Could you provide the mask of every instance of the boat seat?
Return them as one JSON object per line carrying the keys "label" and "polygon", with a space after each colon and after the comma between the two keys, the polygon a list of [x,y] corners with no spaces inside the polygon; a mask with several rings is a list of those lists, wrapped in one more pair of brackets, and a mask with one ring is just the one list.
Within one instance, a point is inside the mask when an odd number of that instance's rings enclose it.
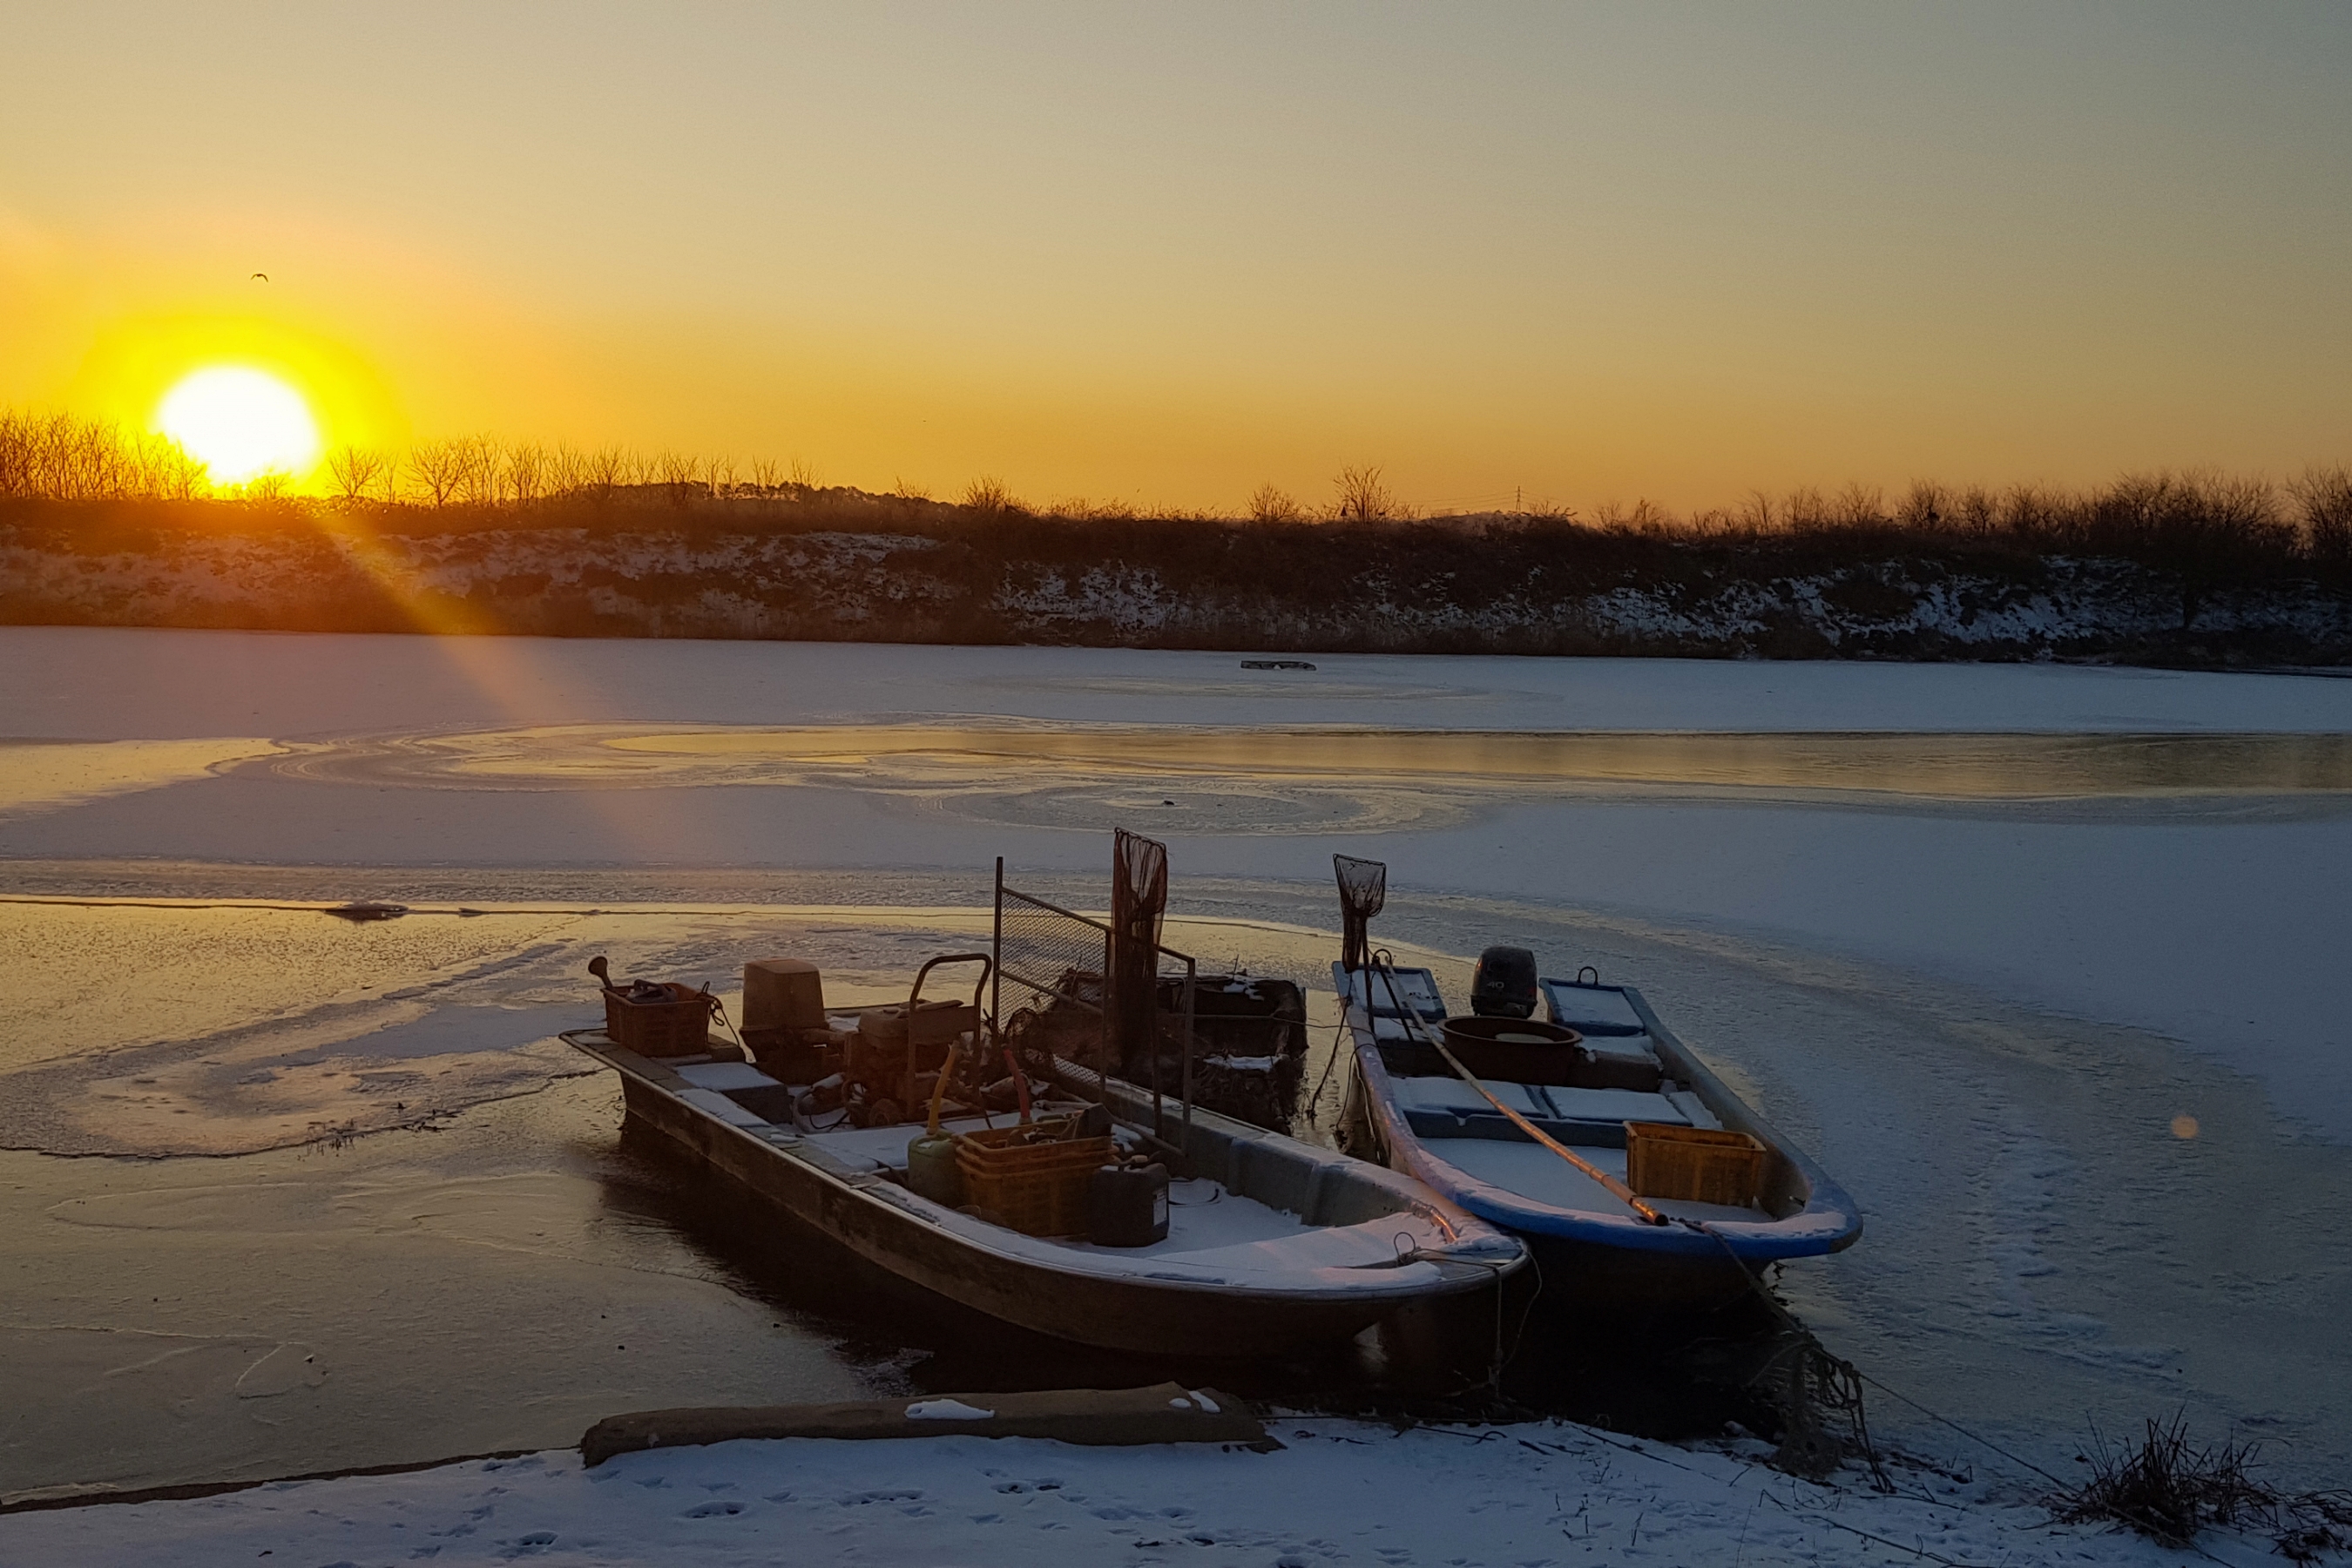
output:
{"label": "boat seat", "polygon": [[1349,973],[1348,999],[1364,1007],[1376,1018],[1399,1018],[1398,1000],[1423,1018],[1434,1022],[1448,1016],[1431,972],[1423,968],[1399,968],[1394,970],[1396,995],[1392,997],[1388,979],[1363,970]]}
{"label": "boat seat", "polygon": [[1691,1119],[1665,1095],[1622,1089],[1597,1089],[1547,1085],[1534,1090],[1548,1100],[1551,1113],[1561,1121],[1591,1122],[1653,1121],[1675,1125],[1691,1125]]}
{"label": "boat seat", "polygon": [[1647,1026],[1636,1009],[1618,987],[1580,984],[1575,982],[1546,978],[1539,983],[1550,1021],[1576,1029],[1592,1038],[1645,1034]]}
{"label": "boat seat", "polygon": [[769,1124],[768,1120],[754,1113],[721,1093],[706,1088],[690,1087],[677,1092],[680,1100],[734,1126],[747,1128],[763,1127]]}
{"label": "boat seat", "polygon": [[[1489,1082],[1487,1086],[1553,1139],[1576,1147],[1622,1149],[1627,1121],[1661,1121],[1670,1125],[1706,1125],[1667,1096],[1621,1089],[1594,1089]],[[1526,1142],[1526,1135],[1465,1084],[1454,1079],[1450,1095],[1442,1080],[1408,1079],[1393,1080],[1392,1099],[1415,1137],[1426,1141],[1491,1139]]]}
{"label": "boat seat", "polygon": [[720,1092],[753,1088],[782,1087],[780,1081],[748,1062],[711,1062],[684,1065],[675,1069],[678,1077],[696,1088]]}
{"label": "boat seat", "polygon": [[[1392,1080],[1392,1099],[1399,1109],[1406,1112],[1493,1113],[1492,1106],[1478,1092],[1458,1078],[1399,1078]],[[1497,1098],[1516,1110],[1534,1118],[1552,1118],[1553,1110],[1536,1097],[1543,1091],[1524,1085],[1488,1081],[1486,1086]]]}

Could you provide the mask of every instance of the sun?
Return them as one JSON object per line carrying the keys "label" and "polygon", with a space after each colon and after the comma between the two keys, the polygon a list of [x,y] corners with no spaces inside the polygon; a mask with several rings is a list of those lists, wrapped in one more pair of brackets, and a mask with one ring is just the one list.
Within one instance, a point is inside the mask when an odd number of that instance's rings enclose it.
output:
{"label": "sun", "polygon": [[239,485],[273,470],[299,479],[318,462],[321,443],[318,424],[300,391],[268,372],[246,366],[220,365],[194,371],[174,384],[157,407],[156,426],[206,466],[214,481]]}

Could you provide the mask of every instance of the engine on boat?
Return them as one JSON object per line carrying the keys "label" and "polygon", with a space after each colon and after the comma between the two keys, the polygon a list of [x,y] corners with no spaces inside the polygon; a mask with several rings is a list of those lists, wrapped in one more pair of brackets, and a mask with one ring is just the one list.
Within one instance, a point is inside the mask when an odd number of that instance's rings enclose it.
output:
{"label": "engine on boat", "polygon": [[1525,1019],[1532,1016],[1538,1001],[1538,975],[1535,956],[1529,949],[1496,944],[1484,950],[1477,962],[1472,986],[1472,1009],[1475,1016]]}

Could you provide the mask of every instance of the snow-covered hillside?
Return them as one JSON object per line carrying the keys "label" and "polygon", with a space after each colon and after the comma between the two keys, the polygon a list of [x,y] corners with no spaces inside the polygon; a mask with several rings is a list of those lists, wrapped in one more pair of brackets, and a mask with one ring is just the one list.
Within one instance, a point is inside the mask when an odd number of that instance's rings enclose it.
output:
{"label": "snow-covered hillside", "polygon": [[1498,552],[1471,535],[1376,552],[1278,548],[1255,563],[1232,543],[1196,558],[1156,542],[986,543],[912,532],[513,529],[395,535],[328,517],[261,532],[147,531],[100,542],[47,530],[0,529],[0,622],[878,641],[1728,657],[2021,659],[2053,658],[2189,664],[2334,664],[2352,658],[2352,598],[2311,583],[2189,588],[2175,576],[2130,562],[2063,558],[1957,560],[1924,553],[1845,559],[1715,549],[1600,559],[1524,545]]}

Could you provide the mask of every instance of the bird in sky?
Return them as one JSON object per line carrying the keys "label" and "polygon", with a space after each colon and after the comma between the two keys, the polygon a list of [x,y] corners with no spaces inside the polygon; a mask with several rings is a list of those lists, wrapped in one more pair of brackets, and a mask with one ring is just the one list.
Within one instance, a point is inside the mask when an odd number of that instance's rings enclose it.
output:
{"label": "bird in sky", "polygon": [[269,281],[268,276],[262,272],[256,272],[251,275],[251,280],[258,280],[266,283]]}

